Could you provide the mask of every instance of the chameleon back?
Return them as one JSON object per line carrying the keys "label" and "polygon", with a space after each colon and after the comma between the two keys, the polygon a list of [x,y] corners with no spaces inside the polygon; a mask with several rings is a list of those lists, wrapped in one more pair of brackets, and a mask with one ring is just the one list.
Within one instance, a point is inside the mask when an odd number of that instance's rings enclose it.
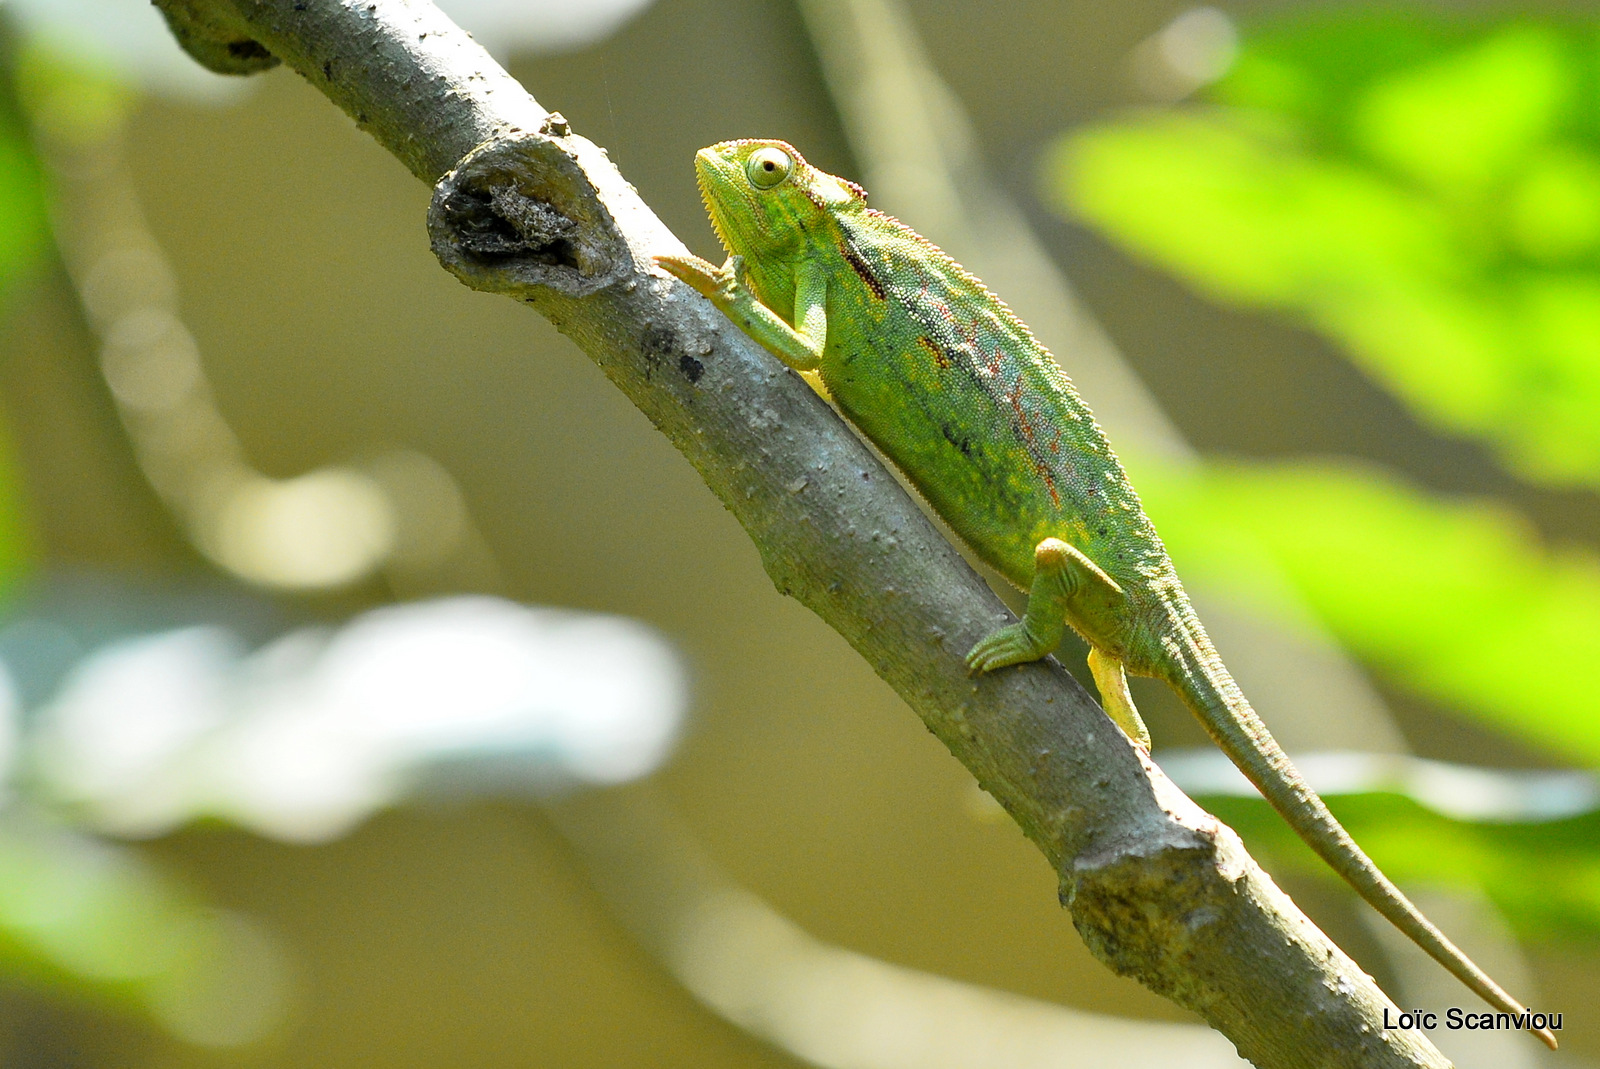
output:
{"label": "chameleon back", "polygon": [[843,260],[828,293],[830,332],[820,371],[825,385],[851,421],[890,457],[977,554],[1025,589],[1033,576],[1035,547],[1045,537],[1057,537],[1078,547],[1133,595],[1176,581],[1162,545],[1104,435],[1056,362],[1005,304],[943,252],[893,218],[861,206],[833,211],[841,242],[831,253]]}

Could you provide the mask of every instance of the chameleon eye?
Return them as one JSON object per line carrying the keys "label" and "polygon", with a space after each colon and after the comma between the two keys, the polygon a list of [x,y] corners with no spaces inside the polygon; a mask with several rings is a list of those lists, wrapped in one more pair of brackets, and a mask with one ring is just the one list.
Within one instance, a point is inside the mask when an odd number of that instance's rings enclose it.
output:
{"label": "chameleon eye", "polygon": [[781,150],[773,147],[765,147],[755,152],[750,156],[746,166],[747,177],[752,184],[759,189],[768,189],[773,188],[789,176],[793,167],[793,162],[790,156]]}

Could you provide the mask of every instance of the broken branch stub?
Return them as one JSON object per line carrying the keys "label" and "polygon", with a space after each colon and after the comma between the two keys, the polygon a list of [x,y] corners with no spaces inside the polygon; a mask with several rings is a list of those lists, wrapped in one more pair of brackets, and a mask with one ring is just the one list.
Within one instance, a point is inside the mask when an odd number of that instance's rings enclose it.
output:
{"label": "broken branch stub", "polygon": [[[628,247],[578,159],[560,141],[582,141],[570,135],[562,138],[516,131],[479,145],[437,182],[427,216],[432,249],[444,267],[471,288],[521,297],[543,287],[573,298],[585,297],[625,277],[634,267]],[[545,129],[560,130],[565,124],[548,122]]]}

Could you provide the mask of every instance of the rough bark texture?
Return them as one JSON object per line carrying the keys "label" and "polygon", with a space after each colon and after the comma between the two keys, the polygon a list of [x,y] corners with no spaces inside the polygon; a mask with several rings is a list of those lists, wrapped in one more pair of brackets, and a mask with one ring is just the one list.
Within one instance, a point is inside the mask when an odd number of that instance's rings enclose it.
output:
{"label": "rough bark texture", "polygon": [[777,588],[806,604],[849,641],[1008,811],[1060,874],[1061,896],[1086,942],[1109,966],[1201,1013],[1261,1067],[1446,1066],[1425,1038],[1380,1029],[1386,997],[1260,872],[1233,832],[1199,809],[1134,749],[1060,665],[1050,660],[971,679],[961,663],[965,651],[1009,614],[869,451],[818,396],[689,289],[652,268],[650,255],[683,250],[599,149],[545,111],[479,47],[427,2],[403,0],[158,0],[196,59],[232,73],[264,53],[293,67],[436,190],[428,221],[436,253],[464,283],[530,303],[576,342],[684,454],[753,539]]}

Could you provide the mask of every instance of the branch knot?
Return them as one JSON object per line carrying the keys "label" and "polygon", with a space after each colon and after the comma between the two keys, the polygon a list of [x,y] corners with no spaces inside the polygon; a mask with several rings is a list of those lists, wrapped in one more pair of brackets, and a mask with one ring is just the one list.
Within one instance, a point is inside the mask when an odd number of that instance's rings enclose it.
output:
{"label": "branch knot", "polygon": [[1235,835],[1211,817],[1196,825],[1178,819],[1153,835],[1124,839],[1077,858],[1072,868],[1072,885],[1063,895],[1076,927],[1094,954],[1120,974],[1135,976],[1153,989],[1170,995],[1191,984],[1197,962],[1207,958],[1207,944],[1232,932],[1228,916],[1239,908],[1239,882],[1252,870]]}
{"label": "branch knot", "polygon": [[433,250],[445,268],[471,288],[526,297],[541,289],[552,289],[570,297],[584,297],[620,279],[630,268],[626,245],[579,162],[568,149],[546,136],[514,131],[478,146],[437,183],[427,219]]}

